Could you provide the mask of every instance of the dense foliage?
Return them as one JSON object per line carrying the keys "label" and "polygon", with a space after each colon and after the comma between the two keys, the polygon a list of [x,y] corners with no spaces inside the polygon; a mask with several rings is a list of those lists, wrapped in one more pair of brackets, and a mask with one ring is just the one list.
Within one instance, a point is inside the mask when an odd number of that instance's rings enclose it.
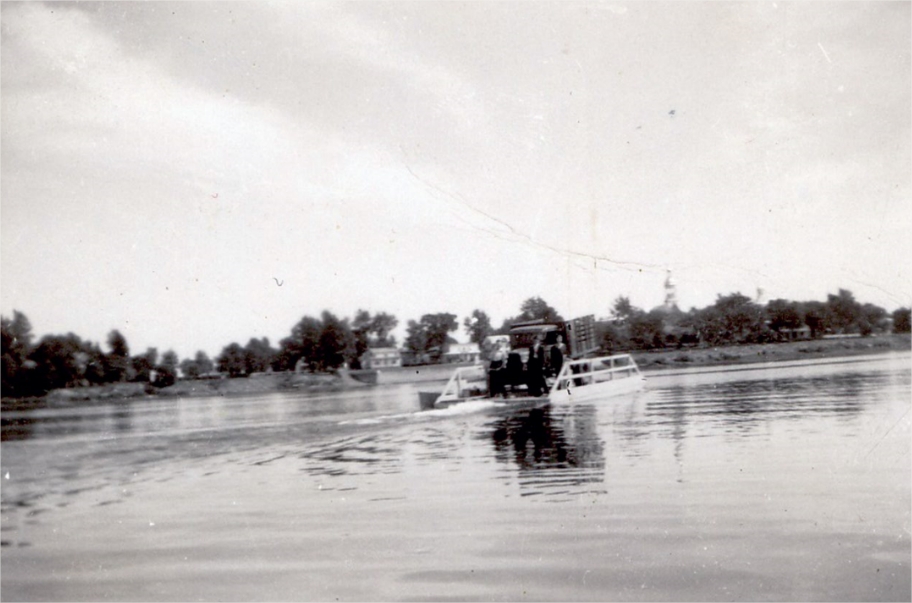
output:
{"label": "dense foliage", "polygon": [[[397,344],[391,333],[398,325],[397,318],[384,312],[373,315],[360,309],[352,320],[324,311],[319,318],[304,315],[292,328],[290,334],[273,347],[267,338],[251,338],[244,347],[234,342],[227,345],[213,362],[202,350],[182,362],[171,349],[160,355],[155,347],[132,356],[126,338],[116,329],[107,334],[107,351],[73,334],[43,336],[36,344],[29,320],[21,311],[14,311],[12,318],[2,317],[2,394],[11,397],[41,395],[54,388],[133,381],[163,387],[173,383],[181,375],[187,378],[227,376],[238,377],[274,370],[332,371],[346,365],[357,369],[361,356],[370,348],[393,347]],[[830,334],[854,334],[862,336],[885,332],[910,333],[910,308],[901,308],[890,314],[876,305],[857,302],[850,291],[841,289],[823,302],[776,299],[762,305],[739,293],[718,296],[713,305],[684,312],[675,307],[661,307],[648,311],[635,307],[626,296],[615,299],[610,319],[598,322],[603,352],[701,345],[712,346],[815,338]],[[408,322],[402,352],[414,362],[439,362],[459,325],[456,314],[436,312]],[[508,332],[512,323],[531,320],[560,321],[564,318],[539,296],[524,300],[518,315],[507,318],[499,329],[494,329],[488,314],[477,308],[461,322],[470,341],[481,344],[488,335]]]}
{"label": "dense foliage", "polygon": [[98,344],[83,340],[73,333],[45,336],[32,346],[31,325],[23,313],[15,311],[12,319],[2,318],[2,391],[4,396],[16,397],[42,395],[53,389],[59,388],[131,381],[150,382],[158,386],[170,385],[178,376],[178,356],[172,351],[165,352],[159,361],[157,350],[151,348],[143,354],[131,357],[126,339],[116,330],[110,332],[107,339],[109,351],[104,353]]}
{"label": "dense foliage", "polygon": [[651,349],[701,344],[715,346],[722,345],[771,342],[818,338],[828,334],[837,335],[851,334],[863,336],[892,331],[897,333],[908,332],[908,309],[899,309],[890,317],[884,309],[874,305],[857,303],[851,291],[840,289],[836,295],[830,294],[826,302],[813,301],[801,302],[777,299],[762,305],[739,293],[718,296],[714,305],[684,313],[677,308],[659,308],[646,312],[631,305],[628,298],[620,297],[615,301],[612,320],[600,324],[603,348],[608,351],[627,349]]}
{"label": "dense foliage", "polygon": [[513,317],[509,317],[504,320],[501,326],[496,332],[498,334],[507,334],[514,323],[537,320],[542,320],[546,322],[559,322],[565,319],[552,307],[540,297],[532,297],[524,301],[520,308],[520,314]]}
{"label": "dense foliage", "polygon": [[405,344],[406,350],[416,358],[427,362],[438,362],[444,352],[446,344],[452,340],[448,333],[456,330],[458,326],[456,315],[449,313],[424,314],[418,322],[412,320],[408,321]]}

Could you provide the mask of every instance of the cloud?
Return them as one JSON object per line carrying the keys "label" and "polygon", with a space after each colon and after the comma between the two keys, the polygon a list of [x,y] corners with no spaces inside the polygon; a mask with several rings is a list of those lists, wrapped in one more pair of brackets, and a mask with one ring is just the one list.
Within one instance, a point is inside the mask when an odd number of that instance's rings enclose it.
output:
{"label": "cloud", "polygon": [[[21,304],[35,322],[100,338],[111,327],[142,323],[127,335],[165,343],[173,331],[192,333],[211,353],[228,341],[260,334],[278,338],[302,315],[328,307],[343,315],[359,307],[396,312],[402,322],[430,310],[511,314],[528,295],[542,295],[566,313],[598,311],[620,293],[647,307],[659,302],[666,267],[678,270],[682,303],[704,304],[730,289],[752,290],[758,282],[779,296],[821,295],[844,279],[867,273],[872,286],[906,295],[904,271],[874,260],[878,248],[912,251],[901,235],[909,226],[909,72],[908,31],[908,10],[717,4],[674,8],[633,4],[621,15],[607,5],[576,5],[557,11],[550,5],[398,3],[117,3],[3,4],[3,302]],[[37,302],[48,281],[55,283],[56,299]],[[860,35],[849,23],[860,23],[884,36]]]}

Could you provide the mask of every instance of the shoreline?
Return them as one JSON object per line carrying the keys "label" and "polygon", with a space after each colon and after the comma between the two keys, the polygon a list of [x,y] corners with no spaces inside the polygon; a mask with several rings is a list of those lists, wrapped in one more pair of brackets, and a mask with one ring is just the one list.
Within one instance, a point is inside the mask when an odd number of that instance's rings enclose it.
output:
{"label": "shoreline", "polygon": [[733,370],[757,364],[811,360],[840,359],[893,352],[907,352],[912,350],[912,338],[907,334],[891,334],[864,338],[843,338],[821,339],[780,343],[749,344],[711,348],[687,348],[672,350],[659,350],[631,353],[641,371],[647,374],[670,369],[728,367]]}
{"label": "shoreline", "polygon": [[641,372],[647,377],[667,377],[691,375],[700,375],[748,371],[760,371],[773,369],[848,364],[859,364],[871,361],[892,354],[912,360],[912,352],[897,350],[888,350],[881,352],[873,352],[865,354],[858,354],[817,358],[807,358],[791,360],[776,360],[724,365],[688,366],[665,368],[654,368]]}
{"label": "shoreline", "polygon": [[[798,366],[806,364],[861,362],[882,354],[912,351],[912,338],[906,334],[893,334],[879,337],[811,340],[797,342],[737,345],[714,348],[690,348],[636,352],[631,353],[644,375],[665,376],[685,374],[757,370],[779,366]],[[346,370],[333,374],[268,373],[241,378],[182,380],[169,387],[158,389],[143,383],[123,383],[53,390],[43,397],[18,399],[2,398],[2,412],[8,412],[50,406],[69,406],[181,397],[186,398],[259,394],[287,391],[299,391],[311,393],[344,391],[375,386],[355,379]],[[455,365],[430,365],[426,367],[409,367],[417,375],[413,380],[405,377],[406,370],[393,383],[417,383],[427,381],[430,375],[418,376],[423,368],[426,373],[447,373],[440,380],[445,382]]]}

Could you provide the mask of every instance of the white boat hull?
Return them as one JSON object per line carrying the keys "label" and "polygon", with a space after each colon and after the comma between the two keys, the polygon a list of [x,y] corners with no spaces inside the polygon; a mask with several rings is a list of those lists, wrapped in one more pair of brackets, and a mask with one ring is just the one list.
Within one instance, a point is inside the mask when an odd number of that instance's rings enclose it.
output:
{"label": "white boat hull", "polygon": [[637,392],[645,388],[645,380],[631,356],[624,354],[605,357],[575,360],[566,363],[555,379],[547,394],[535,397],[514,393],[505,398],[490,398],[483,383],[484,370],[479,373],[478,367],[457,370],[439,396],[431,392],[420,392],[421,409],[437,409],[473,400],[490,400],[505,403],[551,402],[556,403],[591,402]]}
{"label": "white boat hull", "polygon": [[592,401],[634,393],[645,389],[646,379],[639,374],[628,378],[576,387],[572,386],[559,390],[550,392],[548,396],[549,401],[557,403]]}

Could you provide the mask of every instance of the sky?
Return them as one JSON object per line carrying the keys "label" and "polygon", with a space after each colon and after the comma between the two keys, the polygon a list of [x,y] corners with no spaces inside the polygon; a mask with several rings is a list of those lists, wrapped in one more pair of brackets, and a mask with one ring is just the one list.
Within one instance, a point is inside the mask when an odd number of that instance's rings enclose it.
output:
{"label": "sky", "polygon": [[394,314],[404,326],[426,313],[451,312],[461,319],[480,308],[498,325],[530,297],[539,295],[566,317],[608,314],[619,295],[646,309],[662,304],[670,269],[680,308],[703,307],[734,291],[759,299],[821,300],[843,288],[890,311],[912,302],[912,185],[912,87],[910,2],[638,2],[366,2],[116,2],[0,3],[0,196],[2,315],[24,311],[37,335],[72,332],[103,345],[112,328],[123,332],[133,354],[152,346],[187,356],[264,336],[276,345],[303,315],[352,317],[357,309]]}

